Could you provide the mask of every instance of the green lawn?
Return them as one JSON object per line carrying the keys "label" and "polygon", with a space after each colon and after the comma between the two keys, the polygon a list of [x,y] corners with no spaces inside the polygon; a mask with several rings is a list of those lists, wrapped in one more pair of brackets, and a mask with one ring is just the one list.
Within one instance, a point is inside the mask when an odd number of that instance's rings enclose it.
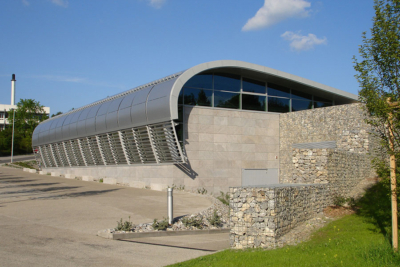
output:
{"label": "green lawn", "polygon": [[392,253],[390,240],[391,232],[390,200],[388,187],[382,183],[378,183],[367,191],[365,195],[357,204],[360,208],[358,214],[347,216],[332,222],[319,230],[314,234],[310,241],[302,243],[297,246],[287,246],[283,248],[274,250],[251,249],[245,250],[227,250],[173,265],[174,266],[400,266],[400,253]]}
{"label": "green lawn", "polygon": [[400,266],[400,254],[394,254],[391,249],[389,241],[383,236],[379,228],[367,221],[363,217],[356,215],[351,215],[330,223],[330,224],[316,232],[311,240],[303,243],[297,246],[288,246],[280,249],[272,250],[251,249],[247,250],[227,250],[174,265],[172,266]]}

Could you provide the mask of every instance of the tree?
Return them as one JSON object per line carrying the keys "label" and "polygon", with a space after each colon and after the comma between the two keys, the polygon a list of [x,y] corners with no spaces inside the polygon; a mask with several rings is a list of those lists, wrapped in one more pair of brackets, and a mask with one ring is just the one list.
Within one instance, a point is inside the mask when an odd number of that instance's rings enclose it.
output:
{"label": "tree", "polygon": [[57,112],[56,114],[52,114],[51,117],[53,117],[63,114],[61,111]]}
{"label": "tree", "polygon": [[14,117],[14,111],[10,110],[8,113],[8,117],[9,125],[5,130],[0,132],[0,154],[9,155],[11,152],[12,128],[12,123],[14,118],[14,154],[28,153],[32,152],[32,135],[34,130],[39,123],[49,117],[46,114],[42,105],[40,105],[40,102],[32,99],[21,99],[18,103],[15,112],[15,120]]}
{"label": "tree", "polygon": [[[389,170],[387,158],[375,158],[374,163],[377,168],[378,174],[386,174],[392,172],[391,190],[392,200],[397,200],[397,193],[395,189],[397,184],[395,171],[397,165],[394,159],[399,159],[400,153],[400,111],[396,112],[397,105],[392,104],[400,100],[400,9],[400,0],[374,0],[375,15],[369,39],[364,31],[362,36],[363,42],[358,51],[363,59],[359,62],[354,56],[354,68],[358,73],[356,76],[360,84],[359,98],[365,105],[366,112],[370,117],[366,120],[374,129],[381,141],[381,149],[391,156],[391,165]],[[397,251],[397,213],[398,209],[397,204],[393,205],[393,214],[396,213],[393,217],[393,247]]]}

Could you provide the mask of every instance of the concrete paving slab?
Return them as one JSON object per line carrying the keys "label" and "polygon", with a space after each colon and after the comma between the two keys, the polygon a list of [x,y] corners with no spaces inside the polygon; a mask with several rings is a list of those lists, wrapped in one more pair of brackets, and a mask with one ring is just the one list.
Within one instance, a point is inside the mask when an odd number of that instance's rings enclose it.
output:
{"label": "concrete paving slab", "polygon": [[[124,241],[118,241],[101,238],[96,236],[98,230],[115,227],[120,218],[126,219],[130,216],[133,223],[151,222],[155,218],[160,219],[167,216],[166,192],[97,183],[89,183],[77,180],[23,172],[22,170],[4,167],[0,167],[0,257],[2,266],[162,266],[209,254],[229,247],[228,234],[222,234],[170,237],[158,237]],[[204,196],[174,191],[174,216],[180,216],[204,210],[212,204],[212,200]]]}

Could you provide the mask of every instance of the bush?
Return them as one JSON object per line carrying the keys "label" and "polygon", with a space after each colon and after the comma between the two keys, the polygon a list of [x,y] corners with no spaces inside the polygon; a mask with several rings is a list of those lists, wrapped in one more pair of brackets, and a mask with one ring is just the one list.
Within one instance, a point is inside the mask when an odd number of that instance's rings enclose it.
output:
{"label": "bush", "polygon": [[165,230],[168,226],[169,224],[167,219],[165,217],[163,220],[159,221],[156,219],[154,219],[152,226],[154,230]]}
{"label": "bush", "polygon": [[202,229],[203,227],[202,219],[194,217],[185,217],[182,219],[182,223],[187,227],[195,227],[199,229]]}
{"label": "bush", "polygon": [[333,203],[334,205],[339,207],[343,206],[347,202],[346,198],[340,195],[336,195],[334,196],[333,197]]}
{"label": "bush", "polygon": [[222,222],[221,219],[221,215],[220,217],[215,209],[213,215],[209,218],[208,219],[208,220],[210,223],[212,225],[216,227],[217,227],[221,226]]}
{"label": "bush", "polygon": [[125,221],[124,223],[121,217],[120,221],[117,221],[117,227],[114,229],[117,231],[131,231],[134,227],[133,223],[131,222],[130,221],[130,215],[129,217],[129,221]]}
{"label": "bush", "polygon": [[230,196],[228,192],[226,193],[225,193],[221,191],[220,192],[220,196],[217,197],[217,199],[221,201],[224,204],[228,206],[229,206],[229,204]]}

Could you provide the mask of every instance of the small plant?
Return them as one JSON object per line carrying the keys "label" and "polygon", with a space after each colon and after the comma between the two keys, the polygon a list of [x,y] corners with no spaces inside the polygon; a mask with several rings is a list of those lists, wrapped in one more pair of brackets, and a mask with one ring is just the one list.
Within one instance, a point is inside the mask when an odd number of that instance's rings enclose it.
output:
{"label": "small plant", "polygon": [[333,196],[333,204],[336,206],[341,207],[347,202],[346,198],[340,195],[337,195]]}
{"label": "small plant", "polygon": [[221,215],[220,217],[215,209],[213,214],[209,219],[208,217],[208,221],[210,222],[210,224],[216,227],[222,226],[220,225],[222,224]]}
{"label": "small plant", "polygon": [[184,191],[185,189],[185,185],[180,185],[178,186],[174,184],[172,184],[171,188],[173,188],[175,190]]}
{"label": "small plant", "polygon": [[198,188],[197,191],[198,194],[207,194],[207,190],[204,188]]}
{"label": "small plant", "polygon": [[201,219],[200,218],[192,217],[185,217],[182,219],[182,223],[187,227],[195,227],[199,229],[201,229],[203,228],[203,224]]}
{"label": "small plant", "polygon": [[228,192],[226,193],[225,193],[221,191],[220,192],[220,196],[217,197],[217,199],[221,201],[224,204],[228,206],[229,206],[229,202],[230,196]]}
{"label": "small plant", "polygon": [[167,218],[162,219],[164,220],[159,221],[156,219],[154,219],[152,226],[154,230],[165,230],[168,226],[169,225],[168,222]]}
{"label": "small plant", "polygon": [[103,183],[103,178],[100,178],[99,181],[101,183]]}
{"label": "small plant", "polygon": [[131,217],[129,215],[129,220],[124,222],[123,221],[122,217],[119,222],[118,220],[117,223],[117,227],[114,229],[117,231],[131,231],[134,227],[133,223],[130,220]]}

